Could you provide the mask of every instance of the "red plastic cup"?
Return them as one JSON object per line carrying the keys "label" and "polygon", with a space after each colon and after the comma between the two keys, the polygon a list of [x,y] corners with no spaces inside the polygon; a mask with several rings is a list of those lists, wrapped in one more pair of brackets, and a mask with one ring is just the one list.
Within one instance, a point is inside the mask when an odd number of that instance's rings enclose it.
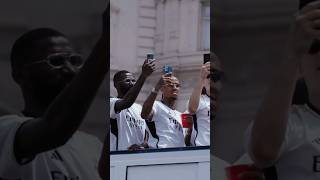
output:
{"label": "red plastic cup", "polygon": [[244,164],[240,165],[230,166],[226,168],[225,167],[226,174],[228,178],[228,180],[241,180],[240,177],[241,174],[247,172],[254,171],[258,171],[258,169],[252,165]]}
{"label": "red plastic cup", "polygon": [[182,115],[181,113],[182,124],[183,128],[192,128],[193,124],[193,118],[191,114],[183,113]]}

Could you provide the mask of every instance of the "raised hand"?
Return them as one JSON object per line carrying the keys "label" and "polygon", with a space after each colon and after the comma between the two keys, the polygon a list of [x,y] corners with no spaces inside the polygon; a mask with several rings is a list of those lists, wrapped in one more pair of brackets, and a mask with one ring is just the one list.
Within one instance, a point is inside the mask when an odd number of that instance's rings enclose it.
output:
{"label": "raised hand", "polygon": [[202,81],[206,79],[207,79],[207,77],[210,73],[210,68],[211,64],[212,63],[208,62],[203,65],[202,66],[200,72],[200,76]]}
{"label": "raised hand", "polygon": [[289,42],[289,48],[290,52],[294,55],[303,56],[301,55],[306,54],[310,47],[311,43],[313,39],[320,39],[320,1],[316,1],[309,4],[308,4],[302,9],[300,11],[296,16],[294,23],[292,27]]}
{"label": "raised hand", "polygon": [[142,68],[142,75],[146,77],[150,76],[155,70],[156,68],[154,61],[147,62],[149,61],[147,60],[145,60],[143,65]]}
{"label": "raised hand", "polygon": [[166,85],[170,85],[172,82],[171,74],[166,74],[162,75],[157,84],[155,89],[157,89],[157,90]]}

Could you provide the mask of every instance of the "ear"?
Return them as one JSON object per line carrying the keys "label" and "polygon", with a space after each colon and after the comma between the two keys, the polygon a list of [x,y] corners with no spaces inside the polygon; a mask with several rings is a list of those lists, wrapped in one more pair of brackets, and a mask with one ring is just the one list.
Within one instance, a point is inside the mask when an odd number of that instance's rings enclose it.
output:
{"label": "ear", "polygon": [[161,88],[159,89],[163,94],[164,88],[164,86],[161,86]]}
{"label": "ear", "polygon": [[119,84],[114,82],[114,86],[117,91],[118,91],[119,87]]}

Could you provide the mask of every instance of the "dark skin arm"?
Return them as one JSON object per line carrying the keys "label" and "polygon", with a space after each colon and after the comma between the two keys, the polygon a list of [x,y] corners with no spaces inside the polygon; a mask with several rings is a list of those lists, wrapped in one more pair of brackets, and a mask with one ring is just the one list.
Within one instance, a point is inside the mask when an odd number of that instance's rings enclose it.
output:
{"label": "dark skin arm", "polygon": [[149,63],[146,59],[142,67],[142,72],[134,86],[126,93],[124,97],[117,101],[116,100],[115,107],[115,112],[119,112],[124,109],[126,109],[132,106],[136,99],[145,81],[150,74],[155,70],[155,66],[154,61],[150,62]]}
{"label": "dark skin arm", "polygon": [[18,160],[35,156],[39,153],[54,149],[66,143],[79,127],[85,116],[95,96],[109,69],[109,19],[107,15],[109,12],[109,1],[108,6],[103,15],[103,31],[102,35],[95,46],[80,72],[60,94],[53,101],[41,117],[25,122],[19,129],[16,134],[14,150],[15,148],[15,154]]}

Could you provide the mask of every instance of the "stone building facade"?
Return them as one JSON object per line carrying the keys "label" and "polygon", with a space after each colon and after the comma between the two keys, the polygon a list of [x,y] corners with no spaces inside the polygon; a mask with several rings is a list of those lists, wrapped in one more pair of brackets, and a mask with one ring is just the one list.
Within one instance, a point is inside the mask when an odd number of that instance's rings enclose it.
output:
{"label": "stone building facade", "polygon": [[[210,46],[210,1],[194,0],[111,0],[111,72],[110,79],[111,95],[115,97],[116,93],[114,88],[112,79],[115,72],[123,69],[131,71],[138,77],[141,72],[141,68],[147,53],[154,53],[157,62],[157,66],[161,68],[165,64],[173,67],[175,75],[179,78],[181,85],[180,95],[177,108],[181,111],[186,110],[186,102],[190,95],[194,85],[198,78],[200,67],[203,61],[203,54],[209,52]],[[161,69],[152,74],[146,82],[138,98],[138,103],[143,103],[160,77]]]}

